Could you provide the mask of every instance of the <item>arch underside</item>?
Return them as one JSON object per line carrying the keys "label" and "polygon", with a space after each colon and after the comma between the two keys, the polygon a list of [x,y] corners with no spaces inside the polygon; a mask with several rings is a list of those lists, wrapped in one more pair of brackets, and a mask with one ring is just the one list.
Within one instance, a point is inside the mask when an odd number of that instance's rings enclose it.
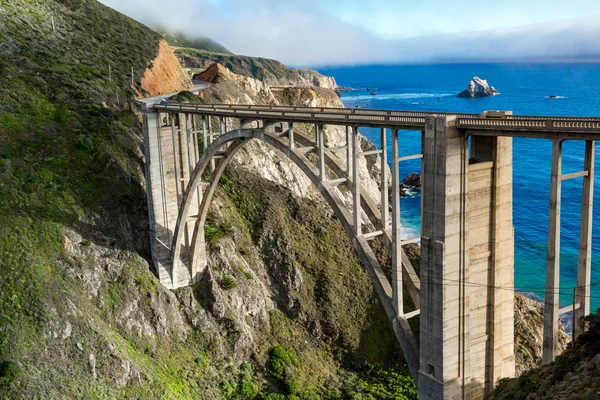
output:
{"label": "arch underside", "polygon": [[[274,147],[295,163],[306,175],[323,196],[344,228],[350,238],[363,266],[366,270],[392,324],[413,378],[417,380],[418,368],[418,352],[416,339],[404,314],[399,315],[394,308],[392,288],[366,238],[362,235],[357,235],[353,225],[353,215],[336,192],[333,185],[319,178],[319,170],[306,156],[304,151],[289,148],[287,140],[260,129],[238,129],[220,135],[206,148],[190,176],[189,183],[181,200],[178,217],[174,232],[171,250],[172,268],[171,277],[174,281],[177,274],[194,275],[193,271],[198,271],[198,265],[206,263],[206,253],[204,239],[204,225],[209,207],[220,178],[229,162],[246,143],[253,139],[260,140]],[[406,255],[402,251],[404,280],[415,305],[419,308],[419,280]],[[367,195],[361,193],[361,205],[376,227],[381,224],[377,208]],[[205,188],[202,194],[198,215],[193,217],[195,223],[190,218],[191,199],[201,186]],[[216,157],[220,159],[207,181],[202,180],[205,171]],[[338,176],[340,172],[340,163],[329,155],[328,164]],[[385,244],[392,245],[391,231],[384,229]],[[191,221],[193,225],[193,234],[189,238],[187,226]],[[301,142],[311,140],[296,133],[296,138]],[[186,234],[189,245],[185,248]],[[188,255],[184,261],[183,253]]]}

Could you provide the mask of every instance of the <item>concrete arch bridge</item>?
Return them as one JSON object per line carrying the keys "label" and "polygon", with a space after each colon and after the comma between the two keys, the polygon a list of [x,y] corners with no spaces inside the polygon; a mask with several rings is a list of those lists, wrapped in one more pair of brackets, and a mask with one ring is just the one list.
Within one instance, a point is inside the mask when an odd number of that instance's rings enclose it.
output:
{"label": "concrete arch bridge", "polygon": [[[342,224],[368,274],[390,320],[422,399],[481,399],[492,390],[499,379],[514,376],[514,294],[505,288],[514,288],[514,238],[512,204],[512,137],[530,137],[553,142],[547,265],[547,290],[544,315],[544,363],[553,361],[557,351],[559,314],[573,310],[577,319],[589,313],[594,162],[594,142],[600,135],[600,119],[593,117],[559,117],[513,116],[511,112],[486,111],[482,115],[355,109],[228,105],[169,104],[143,105],[144,138],[152,252],[161,283],[171,289],[196,283],[206,266],[207,255],[204,237],[204,225],[211,199],[226,165],[249,140],[260,140],[280,151],[298,166],[320,192]],[[574,305],[560,309],[558,298],[560,255],[560,192],[562,180],[583,177],[578,278]],[[421,235],[407,240],[401,238],[399,162],[414,159],[422,159]],[[381,179],[381,196],[374,200],[361,188],[358,164],[360,156],[378,156],[384,172],[391,157],[392,173],[391,200],[387,179]],[[570,174],[562,174],[562,143],[566,140],[586,141],[584,170]],[[369,243],[374,237],[382,237],[391,250],[392,280],[387,279]],[[421,131],[422,147],[419,154],[399,157],[400,136],[405,130]],[[375,127],[381,129],[381,147],[362,152],[357,138],[358,127]],[[345,126],[346,144],[340,147],[326,147],[324,125]],[[412,242],[421,242],[420,277],[401,247]],[[315,140],[293,130],[296,123],[311,124],[315,126]],[[345,184],[353,195],[350,208],[333,188]],[[407,321],[420,314],[420,338],[416,338]],[[405,289],[418,309],[407,310],[402,298]],[[366,221],[376,229],[366,233]],[[240,128],[226,131],[226,126],[235,126]],[[391,155],[386,146],[391,141]]]}

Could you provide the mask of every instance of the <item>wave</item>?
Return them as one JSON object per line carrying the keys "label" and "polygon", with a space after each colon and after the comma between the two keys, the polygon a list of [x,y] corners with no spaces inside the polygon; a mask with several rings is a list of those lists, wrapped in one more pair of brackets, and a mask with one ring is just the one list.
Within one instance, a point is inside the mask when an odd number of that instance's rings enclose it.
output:
{"label": "wave", "polygon": [[561,96],[549,97],[549,96],[545,98],[552,99],[565,99],[569,97],[565,96]]}
{"label": "wave", "polygon": [[408,186],[405,190],[405,197],[411,198],[419,196],[421,192],[420,189],[412,186]]}
{"label": "wave", "polygon": [[405,99],[413,99],[434,98],[454,96],[454,94],[425,93],[424,93],[399,93],[395,94],[369,95],[350,96],[346,96],[342,95],[341,100],[349,102],[353,101],[376,100],[382,100]]}
{"label": "wave", "polygon": [[414,227],[410,227],[403,225],[401,227],[401,239],[404,240],[408,240],[420,235],[420,230]]}

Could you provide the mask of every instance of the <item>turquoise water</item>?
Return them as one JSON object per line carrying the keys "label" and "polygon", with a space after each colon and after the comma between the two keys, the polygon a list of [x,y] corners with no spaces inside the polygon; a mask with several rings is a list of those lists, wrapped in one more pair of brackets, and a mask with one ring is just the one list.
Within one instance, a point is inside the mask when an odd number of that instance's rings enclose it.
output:
{"label": "turquoise water", "polygon": [[[347,107],[428,111],[440,111],[478,113],[484,110],[511,110],[516,114],[577,116],[600,115],[600,64],[565,64],[543,65],[509,64],[470,64],[466,65],[385,66],[369,66],[320,69],[321,73],[335,77],[339,85],[355,89],[342,92],[341,99]],[[517,290],[540,298],[544,297],[551,156],[551,141],[542,139],[514,139],[514,170],[513,175],[515,243],[515,286]],[[563,305],[571,304],[576,277],[582,178],[562,182],[561,275],[560,292]],[[594,204],[591,304],[593,310],[600,306],[600,191],[598,184],[600,173],[596,173]],[[502,93],[491,98],[475,99],[456,98],[456,94],[465,88],[474,75],[486,80]],[[417,190],[401,200],[403,224],[414,233],[418,232],[420,209],[419,191]],[[574,172],[583,169],[584,143],[579,141],[565,143],[563,147],[563,173]],[[420,153],[420,132],[401,132],[400,153],[406,155]],[[401,179],[412,171],[420,172],[420,160],[400,163]],[[376,144],[380,143],[379,130],[364,128],[360,131]],[[600,152],[599,143],[596,147],[596,158]],[[549,95],[557,95],[558,99],[548,99]],[[378,93],[374,96],[370,95],[371,90]]]}

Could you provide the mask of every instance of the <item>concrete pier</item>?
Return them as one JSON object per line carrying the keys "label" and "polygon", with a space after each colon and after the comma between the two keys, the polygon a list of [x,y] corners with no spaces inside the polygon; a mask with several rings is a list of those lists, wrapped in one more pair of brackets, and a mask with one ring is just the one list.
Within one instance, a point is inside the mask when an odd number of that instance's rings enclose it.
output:
{"label": "concrete pier", "polygon": [[193,213],[185,223],[184,238],[185,247],[181,262],[185,264],[182,268],[173,268],[171,257],[171,244],[178,216],[180,202],[190,177],[191,172],[198,161],[200,155],[193,117],[186,114],[160,114],[145,111],[144,116],[144,143],[146,158],[146,178],[148,194],[148,206],[150,215],[151,255],[161,283],[169,288],[185,286],[197,282],[206,264],[206,258],[191,261],[188,253],[195,224],[194,215],[197,215],[201,197],[201,191],[197,191],[190,200]]}
{"label": "concrete pier", "polygon": [[492,390],[499,379],[514,375],[514,298],[511,289],[514,284],[513,266],[514,260],[512,214],[512,138],[490,137],[473,137],[471,141],[471,156],[468,160],[468,138],[457,129],[455,116],[427,118],[424,141],[423,204],[421,255],[421,295],[419,397],[423,399],[481,399]]}

